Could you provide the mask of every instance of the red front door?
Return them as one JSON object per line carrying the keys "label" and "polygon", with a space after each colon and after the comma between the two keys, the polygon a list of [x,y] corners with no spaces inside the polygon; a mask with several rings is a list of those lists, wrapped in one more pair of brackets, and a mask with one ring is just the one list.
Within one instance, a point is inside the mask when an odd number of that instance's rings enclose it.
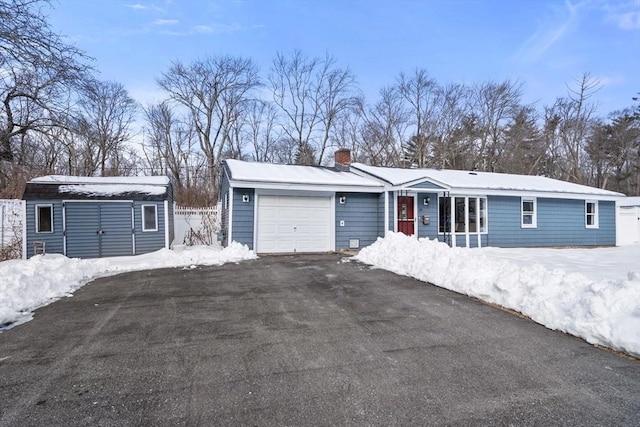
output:
{"label": "red front door", "polygon": [[414,196],[398,196],[397,201],[397,212],[398,222],[397,227],[398,231],[407,235],[414,235]]}

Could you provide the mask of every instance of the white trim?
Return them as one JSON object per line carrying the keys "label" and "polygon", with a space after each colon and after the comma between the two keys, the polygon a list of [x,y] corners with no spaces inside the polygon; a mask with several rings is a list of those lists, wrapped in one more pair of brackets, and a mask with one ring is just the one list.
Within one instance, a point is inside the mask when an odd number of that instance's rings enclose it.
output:
{"label": "white trim", "polygon": [[389,229],[388,225],[389,221],[389,192],[385,190],[384,195],[384,234],[385,238],[388,235]]}
{"label": "white trim", "polygon": [[[521,228],[526,229],[533,229],[537,228],[537,217],[538,213],[537,204],[537,198],[533,197],[523,196],[520,199],[520,210]],[[524,210],[524,202],[533,202],[532,220],[532,224],[525,224],[523,220],[524,220],[525,211]]]}
{"label": "white trim", "polygon": [[258,191],[254,190],[254,210],[253,214],[254,218],[253,225],[253,249],[255,253],[257,250],[257,240],[259,231],[258,212],[258,207],[260,195]]}
{"label": "white trim", "polygon": [[[164,199],[164,216],[165,222],[164,220],[165,228],[165,248],[169,249],[170,248],[169,235],[169,228],[168,207],[168,200]],[[157,214],[157,209],[156,212]]]}
{"label": "white trim", "polygon": [[[585,218],[584,220],[585,228],[590,229],[599,229],[599,204],[597,200],[585,200],[584,208]],[[588,214],[587,207],[588,204],[593,204],[595,209],[593,214]],[[589,225],[587,219],[588,215],[593,215],[594,217],[594,223],[593,225]]]}
{"label": "white trim", "polygon": [[[141,228],[143,233],[146,232],[156,232],[159,230],[158,227],[158,208],[156,204],[142,204],[141,207]],[[145,207],[152,207],[154,208],[155,220],[155,228],[148,228],[150,229],[145,228]]]}
{"label": "white trim", "polygon": [[[54,205],[52,204],[43,203],[43,204],[34,204],[35,222],[35,234],[55,234],[54,217]],[[50,219],[51,231],[39,231],[39,219],[38,208],[41,207],[50,207]]]}
{"label": "white trim", "polygon": [[264,189],[302,191],[309,191],[313,192],[317,191],[338,192],[358,192],[381,193],[384,191],[384,186],[380,184],[378,185],[341,185],[333,183],[329,184],[308,184],[286,183],[271,183],[256,181],[246,181],[230,180],[230,187],[261,189]]}
{"label": "white trim", "polygon": [[330,241],[330,245],[331,250],[336,251],[336,220],[335,216],[336,212],[335,199],[335,192],[331,197],[330,205],[331,203],[330,214],[330,221],[331,226]]}

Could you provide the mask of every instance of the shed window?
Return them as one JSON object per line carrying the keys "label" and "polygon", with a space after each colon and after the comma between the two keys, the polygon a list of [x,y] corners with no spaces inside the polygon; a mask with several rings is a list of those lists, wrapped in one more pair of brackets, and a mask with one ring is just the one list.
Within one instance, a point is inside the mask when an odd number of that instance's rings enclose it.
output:
{"label": "shed window", "polygon": [[598,205],[597,201],[585,201],[585,224],[586,228],[599,228],[598,209]]}
{"label": "shed window", "polygon": [[142,228],[143,232],[152,231],[158,231],[157,216],[157,205],[142,205]]}
{"label": "shed window", "polygon": [[537,202],[536,198],[521,198],[521,228],[537,228]]}
{"label": "shed window", "polygon": [[36,215],[36,233],[53,233],[53,205],[35,205]]}

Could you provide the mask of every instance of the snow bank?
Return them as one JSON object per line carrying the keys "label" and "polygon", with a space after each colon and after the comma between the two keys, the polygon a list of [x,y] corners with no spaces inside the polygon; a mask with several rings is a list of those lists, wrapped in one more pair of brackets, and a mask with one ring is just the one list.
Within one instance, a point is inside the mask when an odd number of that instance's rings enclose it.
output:
{"label": "snow bank", "polygon": [[3,325],[24,323],[32,318],[32,311],[63,297],[68,296],[87,283],[96,278],[132,271],[171,267],[185,267],[199,265],[220,265],[225,263],[258,258],[247,246],[234,242],[226,248],[208,246],[180,247],[181,251],[164,249],[152,253],[136,256],[81,260],[76,258],[72,259],[56,254],[37,255],[27,260],[13,260],[0,263],[0,330]]}
{"label": "snow bank", "polygon": [[[368,264],[430,283],[523,313],[535,321],[551,329],[558,330],[580,337],[593,344],[599,344],[640,357],[640,263],[633,263],[633,270],[621,278],[605,279],[595,279],[576,272],[570,272],[557,268],[547,268],[541,264],[525,265],[503,259],[484,250],[460,248],[451,248],[443,243],[427,239],[417,239],[398,233],[393,233],[383,239],[379,238],[374,244],[361,250],[356,259]],[[591,260],[582,258],[583,265],[589,264]],[[585,254],[576,253],[576,258]]]}

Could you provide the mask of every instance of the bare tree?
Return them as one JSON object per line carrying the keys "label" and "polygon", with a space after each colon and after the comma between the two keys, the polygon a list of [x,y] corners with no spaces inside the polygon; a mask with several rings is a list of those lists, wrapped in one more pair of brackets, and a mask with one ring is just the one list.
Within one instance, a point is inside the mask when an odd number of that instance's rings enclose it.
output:
{"label": "bare tree", "polygon": [[120,166],[125,166],[124,145],[131,137],[129,132],[137,107],[136,102],[130,97],[122,84],[115,82],[104,82],[92,80],[85,85],[79,102],[80,112],[77,131],[84,144],[84,174],[93,175],[97,173],[101,176],[120,174]]}
{"label": "bare tree", "polygon": [[82,51],[64,42],[62,38],[51,30],[42,9],[49,2],[36,0],[0,0],[0,161],[14,161],[20,138],[31,132],[46,132],[57,124],[56,119],[64,113],[71,90],[84,80],[90,68],[82,62],[89,59]]}
{"label": "bare tree", "polygon": [[358,96],[355,78],[349,69],[337,67],[333,58],[327,55],[323,58],[308,58],[299,51],[295,51],[289,56],[278,53],[273,63],[269,79],[274,102],[280,111],[281,128],[286,136],[285,140],[296,143],[296,164],[321,164],[330,145],[330,138],[341,116],[357,105]]}
{"label": "bare tree", "polygon": [[217,190],[218,164],[224,149],[229,123],[235,119],[238,106],[247,99],[251,90],[259,86],[258,69],[250,59],[228,56],[210,57],[186,65],[178,61],[174,62],[158,81],[159,86],[169,94],[169,99],[188,110],[190,123],[194,128],[202,151],[206,157],[210,190],[213,195]]}
{"label": "bare tree", "polygon": [[367,163],[378,166],[400,166],[404,163],[403,143],[409,124],[409,114],[400,96],[396,87],[387,87],[380,90],[380,100],[370,108],[362,107],[361,111],[363,123],[361,129],[361,155]]}
{"label": "bare tree", "polygon": [[425,69],[416,69],[413,75],[408,75],[401,73],[397,83],[398,93],[407,105],[407,110],[410,117],[410,124],[413,129],[412,135],[406,143],[406,153],[408,157],[408,162],[422,168],[428,166],[433,155],[434,135],[436,131],[438,116],[438,107],[440,103],[441,91],[435,80],[429,77]]}

